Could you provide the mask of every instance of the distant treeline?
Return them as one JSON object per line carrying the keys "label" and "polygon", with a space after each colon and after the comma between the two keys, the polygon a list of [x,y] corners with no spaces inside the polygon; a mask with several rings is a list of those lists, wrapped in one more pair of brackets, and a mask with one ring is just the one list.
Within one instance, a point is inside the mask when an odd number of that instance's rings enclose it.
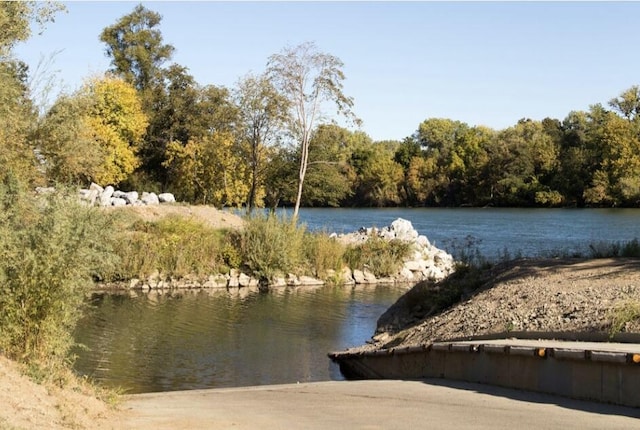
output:
{"label": "distant treeline", "polygon": [[[91,181],[124,189],[173,192],[179,200],[221,206],[278,206],[295,204],[300,189],[302,206],[603,206],[640,207],[640,87],[632,86],[606,105],[593,105],[586,111],[571,112],[562,120],[548,118],[541,121],[525,119],[502,131],[441,118],[426,119],[403,140],[374,142],[366,133],[316,121],[315,110],[328,100],[359,124],[350,111],[354,101],[342,93],[342,63],[334,56],[317,52],[313,44],[304,44],[269,58],[266,73],[241,77],[234,88],[198,84],[185,66],[170,62],[174,48],[162,40],[159,15],[140,5],[99,34],[112,67],[108,72],[87,80],[84,86],[73,93],[62,95],[45,108],[34,105],[33,78],[25,64],[11,55],[15,43],[29,38],[29,20],[45,21],[55,12],[30,2],[0,2],[0,13],[9,17],[0,40],[0,162],[7,173],[34,186],[54,183],[85,186]],[[298,94],[291,83],[311,75],[317,73]],[[329,99],[313,98],[325,94]]]}

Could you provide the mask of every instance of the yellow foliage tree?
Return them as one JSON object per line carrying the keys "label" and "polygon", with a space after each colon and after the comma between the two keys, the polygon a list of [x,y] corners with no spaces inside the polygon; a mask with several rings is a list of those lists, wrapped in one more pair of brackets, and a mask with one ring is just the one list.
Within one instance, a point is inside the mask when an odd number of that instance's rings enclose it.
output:
{"label": "yellow foliage tree", "polygon": [[163,164],[168,169],[171,180],[171,187],[180,199],[205,204],[212,204],[218,206],[233,206],[238,207],[245,203],[249,190],[249,186],[247,166],[239,155],[233,136],[227,132],[215,132],[198,139],[192,139],[185,145],[175,141],[169,143],[167,150],[167,160]]}
{"label": "yellow foliage tree", "polygon": [[148,120],[142,109],[142,104],[137,92],[132,85],[127,83],[121,79],[107,76],[99,79],[90,80],[81,90],[90,99],[90,106],[85,118],[87,124],[92,131],[94,137],[100,148],[103,155],[103,161],[96,170],[93,180],[101,184],[116,184],[122,181],[138,167],[140,163],[137,154],[148,124]]}

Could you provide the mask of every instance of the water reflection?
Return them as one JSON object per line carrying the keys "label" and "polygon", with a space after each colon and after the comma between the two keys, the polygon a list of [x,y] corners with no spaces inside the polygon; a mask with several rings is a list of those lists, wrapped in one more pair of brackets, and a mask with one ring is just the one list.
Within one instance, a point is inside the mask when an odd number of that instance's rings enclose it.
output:
{"label": "water reflection", "polygon": [[132,392],[143,392],[270,384],[337,379],[342,379],[338,368],[326,358],[327,352],[365,343],[374,332],[376,319],[410,286],[328,286],[312,288],[283,288],[266,292],[250,289],[184,291],[116,294],[97,293],[92,296],[90,313],[81,323],[76,334],[77,341],[87,346],[88,350],[78,350],[77,370],[110,386],[117,386]]}

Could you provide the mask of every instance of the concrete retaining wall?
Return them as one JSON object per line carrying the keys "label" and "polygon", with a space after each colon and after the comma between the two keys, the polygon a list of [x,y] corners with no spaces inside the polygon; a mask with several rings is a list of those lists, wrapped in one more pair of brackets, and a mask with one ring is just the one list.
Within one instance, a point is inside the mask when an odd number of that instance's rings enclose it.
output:
{"label": "concrete retaining wall", "polygon": [[628,348],[623,348],[608,350],[605,343],[597,350],[583,348],[567,342],[550,347],[544,344],[510,345],[504,342],[488,343],[461,342],[457,343],[437,343],[425,346],[374,351],[365,353],[331,353],[330,358],[338,363],[344,375],[349,379],[404,379],[441,378],[494,385],[559,395],[574,398],[635,407],[640,407],[640,345],[636,345],[638,353]]}

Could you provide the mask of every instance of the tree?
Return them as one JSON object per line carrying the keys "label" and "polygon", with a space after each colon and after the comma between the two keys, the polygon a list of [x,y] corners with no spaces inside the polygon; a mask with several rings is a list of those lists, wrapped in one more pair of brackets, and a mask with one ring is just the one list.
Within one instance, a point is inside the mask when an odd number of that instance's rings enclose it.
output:
{"label": "tree", "polygon": [[353,169],[348,163],[353,148],[358,145],[361,139],[366,139],[370,144],[370,138],[362,133],[354,133],[342,127],[332,124],[321,124],[314,130],[310,145],[308,170],[306,179],[305,190],[302,201],[306,206],[328,206],[335,207],[339,206],[349,197],[353,194],[352,187],[355,177],[355,173]]}
{"label": "tree", "polygon": [[255,207],[260,188],[264,185],[266,168],[270,151],[269,146],[275,143],[277,133],[285,120],[288,109],[288,101],[278,93],[269,80],[264,76],[257,76],[249,74],[239,81],[234,92],[234,99],[239,111],[239,121],[238,128],[241,150],[249,168],[250,181],[249,194],[246,201],[248,214]]}
{"label": "tree", "polygon": [[621,114],[623,117],[629,121],[640,121],[640,86],[636,85],[622,92],[619,97],[610,100],[609,105]]}
{"label": "tree", "polygon": [[4,1],[0,3],[0,58],[5,58],[9,56],[16,43],[27,40],[31,35],[31,21],[35,21],[39,27],[40,31],[44,30],[44,25],[49,21],[53,21],[55,13],[65,10],[65,6],[61,3],[48,1],[46,2],[30,1]]}
{"label": "tree", "polygon": [[143,111],[141,102],[135,89],[129,84],[118,78],[106,77],[90,80],[81,91],[90,101],[90,106],[85,118],[87,124],[100,147],[104,159],[92,179],[100,184],[117,184],[127,178],[140,163],[137,154],[148,123],[147,118]]}
{"label": "tree", "polygon": [[267,76],[280,92],[290,103],[290,110],[287,126],[289,133],[296,144],[300,155],[299,163],[297,192],[293,217],[297,218],[302,197],[303,187],[308,166],[310,143],[313,131],[321,115],[323,103],[334,103],[337,109],[337,113],[358,121],[352,113],[353,99],[343,94],[343,81],[345,77],[342,70],[343,64],[339,58],[319,51],[313,43],[307,42],[292,48],[285,48],[281,53],[272,55],[269,59],[267,66]]}
{"label": "tree", "polygon": [[171,58],[174,50],[173,46],[163,43],[163,39],[158,27],[162,19],[161,15],[146,8],[141,4],[135,7],[132,13],[124,16],[115,24],[104,29],[99,39],[107,45],[105,52],[107,56],[111,58],[112,71],[134,86],[138,90],[143,92],[150,89],[155,80],[159,79],[162,64]]}
{"label": "tree", "polygon": [[63,96],[59,98],[42,119],[36,134],[39,151],[44,160],[44,166],[49,181],[71,184],[87,183],[95,177],[104,158],[103,153],[85,117],[90,110],[90,101],[88,97],[76,95],[77,96]]}
{"label": "tree", "polygon": [[217,206],[234,206],[239,207],[245,200],[248,190],[245,166],[241,158],[237,156],[237,152],[234,148],[235,140],[232,134],[227,132],[214,132],[200,139],[193,139],[185,145],[176,141],[170,142],[167,149],[167,159],[164,164],[175,179],[173,185],[179,197],[183,199],[204,204],[213,204]]}
{"label": "tree", "polygon": [[27,40],[31,34],[31,22],[35,21],[42,31],[46,22],[51,21],[57,11],[65,8],[59,3],[27,1],[21,2],[5,2],[0,2],[0,162],[3,178],[7,175],[34,185],[43,179],[38,167],[38,162],[32,140],[32,136],[37,120],[37,111],[32,100],[28,85],[29,71],[26,64],[13,58],[12,51],[16,43]]}

